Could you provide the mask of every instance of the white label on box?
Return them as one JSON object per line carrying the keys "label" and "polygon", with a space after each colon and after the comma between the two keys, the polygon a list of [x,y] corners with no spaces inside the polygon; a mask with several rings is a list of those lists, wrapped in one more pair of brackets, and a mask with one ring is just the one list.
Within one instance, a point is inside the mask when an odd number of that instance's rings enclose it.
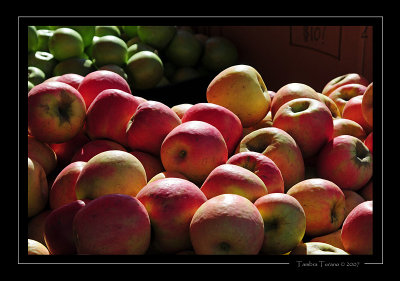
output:
{"label": "white label on box", "polygon": [[295,46],[307,48],[333,57],[340,60],[340,52],[341,46],[342,30],[341,26],[290,26],[290,45]]}

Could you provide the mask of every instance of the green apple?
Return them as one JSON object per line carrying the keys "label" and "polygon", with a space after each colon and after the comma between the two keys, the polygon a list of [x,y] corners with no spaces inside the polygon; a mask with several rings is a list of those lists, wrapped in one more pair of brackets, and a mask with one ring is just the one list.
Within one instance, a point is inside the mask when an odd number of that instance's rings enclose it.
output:
{"label": "green apple", "polygon": [[122,36],[121,35],[121,33],[118,27],[116,26],[95,26],[95,36],[101,37],[103,36],[112,35],[118,37]]}
{"label": "green apple", "polygon": [[44,51],[35,51],[37,52],[32,52],[28,54],[28,66],[32,66],[36,67],[40,69],[45,73],[46,77],[47,78],[51,77],[53,72],[54,67],[56,66],[58,62],[57,61],[52,54]]}
{"label": "green apple", "polygon": [[142,42],[137,42],[128,47],[127,53],[128,59],[133,55],[141,51],[150,51],[154,52],[157,50],[149,45]]}
{"label": "green apple", "polygon": [[163,76],[163,64],[159,56],[153,52],[149,51],[142,51],[137,53],[130,57],[127,63],[126,70],[128,76],[133,88],[141,90],[153,88],[159,83]]}
{"label": "green apple", "polygon": [[30,66],[28,66],[28,82],[29,80],[32,84],[37,85],[43,82],[46,78],[45,73],[40,69],[36,67]]}
{"label": "green apple", "polygon": [[86,47],[92,44],[92,41],[95,34],[95,26],[62,26],[65,27],[70,28],[78,32],[81,36],[83,40],[84,46],[85,47]]}
{"label": "green apple", "polygon": [[32,82],[28,81],[28,92],[35,86]]}
{"label": "green apple", "polygon": [[187,67],[179,67],[174,73],[171,79],[172,82],[174,83],[178,83],[186,81],[200,77],[200,72],[196,69],[195,68],[186,66]]}
{"label": "green apple", "polygon": [[238,56],[238,52],[236,47],[231,41],[226,38],[218,36],[212,36],[207,39],[205,43],[204,48],[203,55],[201,59],[202,64],[210,71],[221,71],[226,68],[233,65],[237,62]]}
{"label": "green apple", "polygon": [[174,26],[138,26],[137,28],[137,32],[139,37],[141,41],[157,49],[161,50],[165,48],[172,39],[176,32],[176,27]]}
{"label": "green apple", "polygon": [[168,60],[172,62],[178,66],[193,66],[197,64],[199,60],[202,53],[203,47],[198,39],[191,32],[184,30],[178,30],[168,45],[165,50],[165,55]]}
{"label": "green apple", "polygon": [[53,76],[60,76],[64,74],[71,73],[75,73],[80,75],[85,76],[91,72],[93,72],[95,69],[93,62],[91,60],[82,58],[71,58],[60,62],[54,67],[53,72]]}
{"label": "green apple", "polygon": [[83,53],[84,49],[84,45],[82,37],[78,32],[70,28],[57,28],[49,39],[48,45],[50,53],[59,61],[65,60],[69,58],[78,57]]}
{"label": "green apple", "polygon": [[112,71],[118,74],[126,80],[128,80],[128,77],[124,69],[121,67],[117,65],[113,64],[108,64],[110,65],[105,65],[99,68],[98,70],[107,70]]}
{"label": "green apple", "polygon": [[39,41],[37,31],[38,30],[34,27],[36,26],[28,26],[28,53],[37,50]]}
{"label": "green apple", "polygon": [[137,36],[137,27],[139,26],[122,26],[122,29],[127,38],[130,39],[136,36]]}
{"label": "green apple", "polygon": [[125,42],[120,38],[116,36],[112,35],[105,35],[96,40],[93,45],[92,50],[92,57],[94,62],[97,67],[99,67],[110,64],[114,64],[120,66],[124,66],[127,61],[127,52],[128,48]]}
{"label": "green apple", "polygon": [[39,29],[38,31],[37,29],[38,39],[38,51],[44,51],[48,52],[49,51],[48,46],[48,42],[50,37],[53,35],[54,31],[52,30],[43,29]]}

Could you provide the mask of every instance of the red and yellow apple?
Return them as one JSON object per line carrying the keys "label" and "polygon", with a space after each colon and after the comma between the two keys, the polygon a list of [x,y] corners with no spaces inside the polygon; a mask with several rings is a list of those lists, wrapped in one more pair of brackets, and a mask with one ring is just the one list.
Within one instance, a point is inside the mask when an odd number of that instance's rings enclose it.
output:
{"label": "red and yellow apple", "polygon": [[224,107],[236,114],[241,121],[243,127],[250,127],[263,119],[270,109],[271,100],[264,82],[261,76],[256,69],[248,65],[241,64],[228,67],[215,76],[208,86],[206,93],[207,101]]}
{"label": "red and yellow apple", "polygon": [[226,108],[222,106],[216,104],[208,103],[197,103],[189,108],[185,113],[182,119],[182,123],[190,121],[202,121],[210,124],[216,127],[221,133],[224,138],[226,144],[228,149],[228,154],[229,156],[233,154],[238,144],[242,137],[242,132],[243,128],[240,119],[233,112]]}
{"label": "red and yellow apple", "polygon": [[308,241],[310,242],[320,242],[325,243],[340,249],[345,250],[343,244],[341,240],[341,228],[339,228],[339,229],[333,232],[321,236],[313,237],[313,238]]}
{"label": "red and yellow apple", "polygon": [[371,179],[373,171],[372,158],[372,154],[361,140],[353,136],[347,135],[340,135],[342,136],[335,137],[324,146],[319,153],[316,166],[319,177],[329,180],[333,182],[343,189],[359,190],[362,187]]}
{"label": "red and yellow apple", "polygon": [[307,85],[302,83],[290,83],[283,86],[277,91],[271,104],[271,116],[274,120],[276,113],[282,105],[294,99],[301,98],[309,98],[321,101],[321,100],[318,94],[314,89]]}
{"label": "red and yellow apple", "polygon": [[169,107],[161,102],[153,101],[147,101],[140,104],[131,118],[126,129],[127,141],[128,147],[132,150],[138,150],[149,153],[156,156],[159,156],[162,143],[168,134],[176,127],[182,123],[178,115]]}
{"label": "red and yellow apple", "polygon": [[140,161],[134,156],[128,152],[116,150],[111,150],[109,151],[101,152],[92,158],[86,163],[76,181],[75,188],[77,199],[94,199],[107,194],[118,193],[132,196],[136,196],[140,189],[144,187],[147,183],[146,173],[144,168]]}
{"label": "red and yellow apple", "polygon": [[333,119],[330,111],[323,103],[315,99],[307,98],[296,98],[282,105],[273,118],[273,126],[283,130],[293,137],[302,152],[302,155],[305,160],[315,156],[324,145],[332,138],[333,130]]}
{"label": "red and yellow apple", "polygon": [[290,255],[348,255],[350,254],[340,248],[334,246],[330,244],[322,242],[313,242],[309,241],[311,242],[299,243],[290,253]]}
{"label": "red and yellow apple", "polygon": [[48,250],[45,245],[44,245],[40,242],[33,239],[28,239],[27,248],[27,254],[30,255],[50,255],[49,251]]}
{"label": "red and yellow apple", "polygon": [[336,104],[332,99],[327,96],[320,93],[318,93],[318,95],[320,99],[328,108],[331,112],[333,119],[341,118],[341,113],[340,113],[339,109]]}
{"label": "red and yellow apple", "polygon": [[373,132],[371,132],[371,134],[370,132],[364,140],[364,143],[367,147],[371,153],[372,155],[373,151]]}
{"label": "red and yellow apple", "polygon": [[181,104],[177,104],[171,107],[172,110],[182,119],[182,118],[185,113],[193,104],[187,103],[183,103]]}
{"label": "red and yellow apple", "polygon": [[253,203],[245,197],[235,194],[221,194],[208,200],[199,207],[193,216],[190,225],[190,237],[194,251],[196,255],[257,255],[260,251],[262,247],[264,239],[264,224],[263,219],[260,213]]}
{"label": "red and yellow apple", "polygon": [[346,105],[343,107],[342,118],[344,118],[352,120],[356,122],[362,126],[366,134],[369,134],[372,130],[372,128],[368,123],[364,117],[362,111],[362,105],[363,95],[359,95],[354,97],[347,101]]}
{"label": "red and yellow apple", "polygon": [[219,165],[226,163],[228,156],[228,150],[224,139],[219,130],[212,125],[202,121],[188,121],[174,128],[165,138],[161,146],[160,155],[162,163],[166,171],[180,172],[196,185],[200,186],[212,170]]}
{"label": "red and yellow apple", "polygon": [[170,178],[178,178],[188,180],[184,175],[178,172],[164,171],[165,172],[161,172],[152,177],[152,178],[147,182],[150,183],[157,180],[161,179]]}
{"label": "red and yellow apple", "polygon": [[359,95],[363,95],[366,89],[366,86],[359,84],[346,84],[340,87],[339,87],[332,92],[330,93],[328,97],[332,99],[334,101],[338,108],[341,115],[341,117],[343,113],[343,109],[347,102],[352,98]]}
{"label": "red and yellow apple", "polygon": [[208,199],[219,195],[228,193],[240,195],[254,203],[258,198],[267,194],[268,194],[268,190],[263,181],[254,173],[247,169],[237,165],[231,164],[221,164],[211,171],[207,178],[205,180],[200,189]]}
{"label": "red and yellow apple", "polygon": [[142,164],[146,172],[146,178],[149,180],[153,178],[156,175],[160,173],[165,171],[165,170],[162,164],[160,157],[155,156],[149,153],[137,150],[133,150],[135,151],[129,151],[132,155],[136,157]]}
{"label": "red and yellow apple", "polygon": [[28,130],[30,134],[40,141],[47,143],[59,143],[69,141],[79,133],[83,127],[86,116],[86,110],[85,103],[80,93],[74,88],[66,83],[58,82],[44,82],[37,85],[29,91],[27,106],[28,112],[27,116],[28,122]]}
{"label": "red and yellow apple", "polygon": [[287,192],[287,194],[293,196],[302,206],[306,215],[306,229],[305,233],[307,236],[314,237],[324,235],[330,233],[339,229],[343,222],[345,210],[345,197],[340,187],[331,181],[320,178],[311,178],[298,183],[290,188]]}
{"label": "red and yellow apple", "polygon": [[373,128],[373,83],[371,82],[367,87],[363,95],[362,104],[362,114],[368,125],[372,128]]}
{"label": "red and yellow apple", "polygon": [[345,196],[345,219],[351,211],[358,205],[366,201],[360,194],[352,190],[343,190],[343,192]]}
{"label": "red and yellow apple", "polygon": [[354,208],[349,214],[343,223],[341,235],[342,241],[344,247],[347,252],[353,255],[372,255],[373,253],[373,201],[365,201]]}
{"label": "red and yellow apple", "polygon": [[370,83],[369,82],[366,78],[361,75],[357,73],[348,73],[334,78],[327,83],[324,87],[322,91],[322,94],[328,96],[335,90],[341,86],[348,84],[355,84],[353,83],[360,84],[366,86]]}
{"label": "red and yellow apple", "polygon": [[44,227],[45,221],[47,217],[51,212],[52,210],[46,208],[38,214],[33,217],[30,218],[28,222],[27,229],[27,235],[28,239],[31,239],[39,242],[45,245],[44,234]]}
{"label": "red and yellow apple", "polygon": [[77,200],[75,189],[75,186],[77,179],[86,163],[82,161],[77,161],[71,163],[64,168],[57,176],[54,181],[49,191],[49,206],[51,210],[56,209],[62,206]]}
{"label": "red and yellow apple", "polygon": [[43,168],[47,176],[48,175],[57,167],[57,156],[56,154],[50,146],[49,144],[39,141],[34,137],[30,135],[28,135],[28,157],[32,159],[37,161]]}
{"label": "red and yellow apple", "polygon": [[240,166],[247,169],[257,175],[264,183],[267,188],[269,194],[272,193],[284,193],[284,181],[281,172],[276,164],[268,157],[260,153],[252,151],[245,152],[239,152],[232,156],[228,159],[227,164],[231,164]]}
{"label": "red and yellow apple", "polygon": [[254,203],[263,218],[264,224],[264,242],[260,253],[269,254],[275,254],[279,255],[287,253],[296,247],[302,240],[304,236],[306,228],[306,215],[302,206],[295,198],[287,194],[281,193],[276,193],[263,196],[257,199]]}
{"label": "red and yellow apple", "polygon": [[344,118],[337,118],[333,120],[334,128],[332,137],[334,138],[341,135],[351,135],[361,140],[362,141],[364,141],[367,135],[366,134],[362,126],[358,123],[352,120]]}
{"label": "red and yellow apple", "polygon": [[91,140],[83,145],[83,146],[76,151],[71,160],[71,162],[81,161],[86,162],[88,162],[91,158],[100,153],[105,151],[114,150],[127,151],[125,147],[117,142],[111,140],[105,139],[94,139],[96,140]]}
{"label": "red and yellow apple", "polygon": [[28,181],[28,185],[27,189],[28,195],[27,200],[28,206],[28,219],[38,214],[45,209],[48,202],[48,185],[46,175],[44,170],[42,166],[36,161],[28,157],[28,175],[27,173]]}
{"label": "red and yellow apple", "polygon": [[86,126],[86,132],[91,139],[107,139],[112,140],[122,145],[126,146],[128,143],[126,129],[131,118],[134,114],[140,103],[133,95],[127,92],[116,89],[106,89],[98,94],[89,107],[87,111]]}
{"label": "red and yellow apple", "polygon": [[47,216],[44,227],[44,237],[46,245],[51,255],[72,255],[76,254],[76,247],[74,242],[73,235],[72,225],[74,217],[79,210],[85,207],[86,203],[81,200],[76,200],[55,209]]}
{"label": "red and yellow apple", "polygon": [[259,129],[249,134],[242,139],[238,148],[238,152],[246,152],[251,151],[260,153],[270,158],[277,165],[281,172],[284,182],[285,188],[285,192],[293,185],[303,180],[305,176],[305,171],[304,162],[301,151],[295,140],[286,132],[281,129],[273,127]]}
{"label": "red and yellow apple", "polygon": [[196,185],[190,181],[178,178],[164,178],[148,184],[140,190],[136,197],[145,207],[149,214],[152,230],[152,239],[150,247],[156,252],[167,254],[173,254],[185,250],[191,250],[191,244],[189,230],[191,220],[194,214],[203,203],[207,201],[206,197]]}
{"label": "red and yellow apple", "polygon": [[81,94],[85,102],[87,108],[89,108],[92,102],[96,97],[100,93],[104,90],[109,89],[117,89],[128,93],[132,93],[131,92],[128,82],[118,74],[114,72],[106,70],[96,70],[86,75],[79,85],[78,90]]}
{"label": "red and yellow apple", "polygon": [[146,209],[138,199],[132,196],[124,194],[108,194],[99,197],[87,203],[85,207],[78,211],[75,216],[72,224],[74,241],[77,250],[77,254],[94,255],[140,255],[145,254],[149,247],[151,238],[151,228],[150,219]]}

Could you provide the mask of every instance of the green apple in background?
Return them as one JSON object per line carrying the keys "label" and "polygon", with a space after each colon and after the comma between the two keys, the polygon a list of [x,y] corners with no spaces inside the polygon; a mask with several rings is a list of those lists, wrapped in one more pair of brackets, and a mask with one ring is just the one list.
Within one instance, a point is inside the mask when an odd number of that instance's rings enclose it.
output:
{"label": "green apple in background", "polygon": [[32,82],[28,81],[28,92],[35,86]]}
{"label": "green apple in background", "polygon": [[52,26],[35,26],[37,30],[45,29],[46,30],[54,30],[54,27]]}
{"label": "green apple in background", "polygon": [[127,61],[127,51],[128,49],[126,43],[120,38],[116,36],[112,35],[101,36],[93,45],[92,50],[92,56],[94,64],[98,67],[109,64],[113,64],[121,66],[125,65]]}
{"label": "green apple in background", "polygon": [[38,30],[34,27],[36,26],[28,26],[28,53],[34,51],[36,51],[38,47],[38,40],[39,42],[37,31]]}
{"label": "green apple in background", "polygon": [[82,76],[85,76],[96,69],[92,61],[88,59],[80,58],[72,58],[65,60],[58,63],[53,70],[53,76],[60,76],[64,74],[70,73],[74,73],[78,74]]}
{"label": "green apple in background", "polygon": [[231,41],[226,38],[218,36],[212,36],[207,39],[205,43],[204,48],[203,54],[201,60],[202,63],[208,70],[217,72],[222,70],[235,64],[236,64],[238,57],[238,52],[236,47]]}
{"label": "green apple in background", "polygon": [[122,36],[121,35],[121,33],[118,27],[116,26],[95,26],[95,34],[93,35],[100,37],[104,36],[111,35],[118,37]]}
{"label": "green apple in background", "polygon": [[50,78],[52,75],[54,68],[57,64],[58,62],[51,53],[50,53],[43,51],[35,51],[37,52],[32,52],[28,54],[28,66],[32,66],[36,67],[40,69],[45,73],[46,77],[46,78]]}
{"label": "green apple in background", "polygon": [[45,73],[40,69],[36,67],[30,66],[28,66],[28,82],[29,80],[32,84],[37,85],[43,82],[46,78]]}
{"label": "green apple in background", "polygon": [[202,53],[203,48],[200,42],[194,35],[194,34],[186,30],[177,30],[176,34],[168,45],[165,50],[165,55],[167,59],[173,63],[178,66],[193,66],[197,64],[199,60]]}
{"label": "green apple in background", "polygon": [[200,72],[196,69],[192,67],[184,66],[186,67],[179,67],[175,72],[171,79],[171,82],[176,83],[182,82],[197,78],[201,76]]}
{"label": "green apple in background", "polygon": [[137,28],[137,32],[139,37],[141,41],[159,50],[161,50],[165,48],[170,41],[171,41],[177,30],[175,26],[138,26]]}
{"label": "green apple in background", "polygon": [[153,88],[159,83],[163,76],[163,64],[159,56],[153,52],[149,51],[142,51],[137,53],[130,57],[127,63],[126,70],[131,84],[133,88],[141,90]]}
{"label": "green apple in background", "polygon": [[85,48],[84,53],[86,53],[90,59],[94,59],[93,58],[92,54],[93,46],[97,40],[101,37],[95,36],[93,36],[91,44]]}
{"label": "green apple in background", "polygon": [[77,57],[81,56],[84,50],[84,45],[82,37],[78,32],[70,28],[59,28],[54,31],[53,35],[49,39],[48,45],[50,53],[58,60],[61,61],[65,60],[69,58]]}
{"label": "green apple in background", "polygon": [[122,26],[122,29],[127,39],[130,39],[136,36],[137,36],[137,27],[139,26]]}
{"label": "green apple in background", "polygon": [[165,61],[163,62],[164,70],[164,75],[167,79],[171,80],[174,74],[177,69],[177,66],[171,62],[169,61]]}
{"label": "green apple in background", "polygon": [[142,42],[137,42],[128,47],[127,53],[128,59],[133,55],[141,51],[150,51],[154,52],[157,50],[149,45]]}
{"label": "green apple in background", "polygon": [[64,27],[66,28],[70,28],[76,31],[81,35],[84,45],[85,48],[93,43],[92,42],[92,41],[95,34],[95,26],[59,26],[58,28]]}
{"label": "green apple in background", "polygon": [[49,38],[53,35],[54,31],[53,30],[39,29],[38,31],[37,29],[38,39],[38,51],[44,51],[49,52],[48,45]]}
{"label": "green apple in background", "polygon": [[128,80],[128,77],[124,69],[121,67],[117,65],[113,64],[108,64],[110,65],[105,65],[99,68],[98,70],[107,70],[112,71],[118,74],[126,80]]}

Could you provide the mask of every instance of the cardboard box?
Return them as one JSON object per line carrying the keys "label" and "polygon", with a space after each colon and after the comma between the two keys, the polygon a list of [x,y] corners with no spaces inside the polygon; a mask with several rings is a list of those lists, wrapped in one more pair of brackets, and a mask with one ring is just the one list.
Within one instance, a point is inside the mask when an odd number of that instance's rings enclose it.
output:
{"label": "cardboard box", "polygon": [[318,92],[322,91],[327,82],[336,77],[348,73],[358,73],[366,77],[369,81],[373,81],[372,72],[373,68],[372,61],[373,26],[294,26],[287,25],[283,26],[207,26],[197,27],[197,32],[202,32],[209,36],[223,36],[229,39],[237,46],[239,54],[239,62],[250,65],[257,69],[263,78],[268,90],[277,91],[281,87],[289,83],[296,82],[307,84]]}

